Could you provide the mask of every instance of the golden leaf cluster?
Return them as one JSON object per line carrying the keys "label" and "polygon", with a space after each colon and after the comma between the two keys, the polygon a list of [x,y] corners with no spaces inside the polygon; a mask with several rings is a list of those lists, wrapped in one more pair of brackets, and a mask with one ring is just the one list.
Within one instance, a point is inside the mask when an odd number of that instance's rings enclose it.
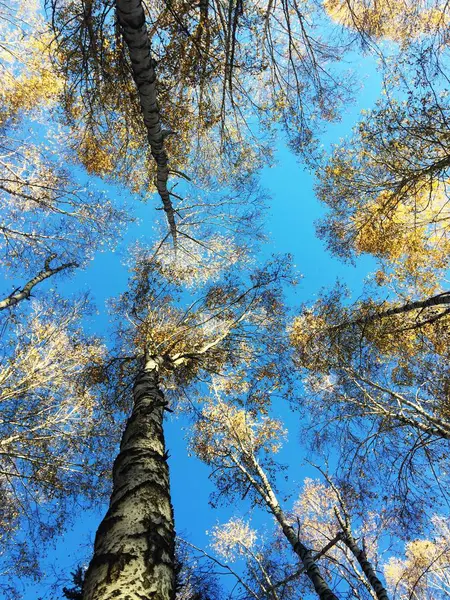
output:
{"label": "golden leaf cluster", "polygon": [[424,0],[397,0],[393,2],[389,0],[325,0],[324,5],[327,13],[331,19],[347,27],[363,31],[365,35],[392,40],[401,44],[405,44],[422,35],[433,35],[440,30],[448,27],[449,19],[446,2],[439,0],[431,2]]}
{"label": "golden leaf cluster", "polygon": [[224,524],[215,526],[209,533],[212,539],[211,545],[216,553],[227,561],[233,562],[240,556],[245,555],[250,550],[254,548],[257,538],[257,534],[255,530],[251,528],[250,524],[241,518],[235,517]]}
{"label": "golden leaf cluster", "polygon": [[248,411],[237,408],[223,401],[207,400],[202,410],[201,417],[196,423],[193,441],[193,448],[196,454],[204,461],[209,463],[217,456],[232,454],[243,457],[252,456],[261,451],[272,455],[280,450],[283,437],[287,434],[281,422],[269,417],[257,418]]}
{"label": "golden leaf cluster", "polygon": [[417,539],[407,543],[405,550],[405,559],[391,557],[384,567],[384,573],[389,586],[400,600],[405,600],[412,597],[420,599],[445,598],[450,592],[450,565],[449,528],[448,518],[434,516],[432,520],[434,535],[432,539]]}

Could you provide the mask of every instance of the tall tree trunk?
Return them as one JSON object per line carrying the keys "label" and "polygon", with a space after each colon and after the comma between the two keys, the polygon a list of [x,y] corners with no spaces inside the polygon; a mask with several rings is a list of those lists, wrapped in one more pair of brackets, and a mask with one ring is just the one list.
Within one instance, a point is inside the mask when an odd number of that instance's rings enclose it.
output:
{"label": "tall tree trunk", "polygon": [[369,584],[376,596],[378,600],[389,600],[387,592],[381,581],[377,576],[371,563],[368,559],[364,548],[360,548],[352,534],[350,517],[339,491],[331,482],[326,475],[327,480],[332,486],[338,498],[341,508],[345,514],[343,519],[337,508],[334,509],[338,521],[342,530],[342,540],[352,553],[358,562]]}
{"label": "tall tree trunk", "polygon": [[[407,313],[428,308],[446,306],[450,304],[450,292],[446,291],[437,295],[418,301],[409,302],[403,305],[394,307],[374,313],[338,324],[330,327],[330,330],[337,330],[354,325],[364,325],[393,316]],[[448,308],[441,312],[425,319],[406,329],[418,328],[423,325],[435,322],[450,313],[450,309]]]}
{"label": "tall tree trunk", "polygon": [[[313,555],[312,559],[314,563],[328,552],[332,548],[342,539],[342,532],[340,532],[331,540],[318,552]],[[273,585],[273,589],[278,589],[278,588],[298,579],[300,576],[306,572],[306,568],[302,567],[293,573],[289,575],[282,580]],[[272,591],[272,587],[265,591],[268,593]]]}
{"label": "tall tree trunk", "polygon": [[306,573],[314,587],[316,593],[320,600],[339,600],[332,591],[322,576],[319,568],[316,563],[312,552],[300,540],[298,535],[290,523],[281,507],[270,483],[264,471],[256,459],[252,458],[253,466],[263,485],[260,485],[245,471],[250,481],[259,492],[269,509],[280,525],[285,536],[294,551],[300,559],[302,563]]}
{"label": "tall tree trunk", "polygon": [[312,552],[300,540],[294,529],[288,522],[283,512],[277,503],[275,504],[271,503],[270,506],[272,512],[282,528],[284,534],[294,551],[300,559],[304,567],[304,569],[312,584],[318,597],[322,600],[338,600],[337,596],[334,594],[322,576],[319,568],[316,563]]}
{"label": "tall tree trunk", "polygon": [[144,8],[141,0],[115,0],[116,12],[123,36],[129,51],[134,82],[137,88],[144,121],[147,131],[151,152],[157,167],[156,186],[162,202],[174,244],[176,246],[177,232],[175,218],[175,212],[170,197],[170,193],[167,186],[169,174],[168,157],[164,147],[164,138],[166,134],[162,129],[159,106],[157,100],[155,65],[150,52],[150,42],[146,25]]}
{"label": "tall tree trunk", "polygon": [[158,383],[158,360],[149,359],[137,378],[134,387],[134,407],[125,429],[121,443],[120,450],[113,467],[113,489],[109,509],[97,531],[93,556],[83,585],[83,600],[172,600],[174,596],[174,540],[173,511],[170,498],[169,477],[163,430],[164,398]]}
{"label": "tall tree trunk", "polygon": [[345,534],[342,539],[355,557],[359,564],[370,585],[374,591],[378,600],[389,600],[387,592],[379,578],[377,576],[370,562],[367,558],[365,551],[357,545],[356,541],[348,530],[345,530]]}
{"label": "tall tree trunk", "polygon": [[369,319],[379,319],[399,314],[410,312],[415,310],[438,306],[446,305],[450,304],[450,292],[447,291],[423,300],[406,303],[404,305],[385,310],[368,318]]}

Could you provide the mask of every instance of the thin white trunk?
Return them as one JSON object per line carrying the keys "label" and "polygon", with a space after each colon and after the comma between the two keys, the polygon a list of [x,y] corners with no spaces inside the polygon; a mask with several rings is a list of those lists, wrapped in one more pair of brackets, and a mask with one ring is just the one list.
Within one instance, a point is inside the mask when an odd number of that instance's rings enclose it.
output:
{"label": "thin white trunk", "polygon": [[320,600],[339,600],[332,591],[322,576],[312,553],[300,540],[294,529],[291,525],[280,505],[271,485],[263,469],[255,457],[252,454],[250,461],[255,472],[261,483],[261,484],[255,479],[247,468],[237,459],[233,459],[235,464],[245,475],[252,486],[260,495],[273,515],[281,526],[283,533],[294,551],[300,559],[306,573],[314,587],[316,593]]}
{"label": "thin white trunk", "polygon": [[255,465],[266,492],[266,501],[269,508],[279,523],[285,536],[291,545],[292,549],[300,559],[304,567],[306,573],[314,587],[317,595],[321,600],[338,600],[337,596],[334,594],[322,576],[311,551],[301,542],[298,535],[290,524],[279,503],[267,478],[265,473],[257,461],[255,461]]}
{"label": "thin white trunk", "polygon": [[390,600],[386,590],[381,581],[377,576],[374,569],[365,552],[363,549],[359,548],[355,539],[352,535],[349,527],[343,523],[342,519],[339,519],[340,523],[343,528],[344,533],[342,539],[357,560],[366,578],[378,600]]}

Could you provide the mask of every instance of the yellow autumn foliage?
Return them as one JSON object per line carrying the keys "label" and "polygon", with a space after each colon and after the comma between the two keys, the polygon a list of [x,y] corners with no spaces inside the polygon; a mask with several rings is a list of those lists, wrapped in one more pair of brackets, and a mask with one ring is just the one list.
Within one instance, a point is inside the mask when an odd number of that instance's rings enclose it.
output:
{"label": "yellow autumn foliage", "polygon": [[436,288],[437,283],[429,270],[440,271],[447,267],[450,248],[450,219],[448,199],[446,193],[447,182],[435,182],[430,186],[421,186],[417,192],[406,198],[400,200],[393,191],[384,190],[373,200],[359,207],[350,218],[355,234],[354,247],[357,252],[371,254],[379,258],[387,260],[399,282],[406,276],[415,281],[418,287],[422,287],[424,293],[432,293]]}
{"label": "yellow autumn foliage", "polygon": [[[0,70],[1,74],[0,97],[1,109],[0,118],[4,121],[9,118],[13,118],[20,112],[30,112],[39,109],[40,111],[54,105],[63,89],[64,83],[62,78],[56,71],[52,62],[51,44],[52,40],[51,33],[40,30],[43,26],[40,20],[33,23],[35,28],[27,36],[20,39],[20,43],[15,44],[14,53],[10,52],[0,57]],[[0,36],[10,37],[16,33],[9,28],[0,27]]]}
{"label": "yellow autumn foliage", "polygon": [[388,39],[403,44],[408,42],[422,35],[432,35],[448,26],[449,18],[447,11],[447,2],[436,0],[432,3],[426,0],[324,0],[324,6],[327,13],[332,20],[341,24],[346,27],[359,30],[374,37]]}
{"label": "yellow autumn foliage", "polygon": [[255,545],[257,538],[257,534],[255,530],[251,528],[250,524],[241,518],[234,517],[224,524],[214,526],[209,533],[212,539],[211,545],[215,552],[227,561],[233,562],[240,556],[245,556],[246,552],[251,551]]}
{"label": "yellow autumn foliage", "polygon": [[416,539],[406,544],[405,551],[405,558],[391,557],[384,567],[385,576],[389,586],[400,600],[406,600],[410,598],[421,600],[440,599],[450,595],[450,553],[449,536],[450,532],[448,518],[434,516],[432,519],[433,539]]}
{"label": "yellow autumn foliage", "polygon": [[306,367],[327,372],[328,368],[328,360],[323,348],[324,338],[328,328],[328,324],[326,318],[319,314],[315,314],[311,311],[306,310],[294,319],[290,329],[290,340],[292,345],[296,350],[300,363]]}
{"label": "yellow autumn foliage", "polygon": [[76,422],[81,416],[87,419],[93,409],[91,393],[88,388],[77,388],[77,375],[83,372],[86,366],[95,363],[100,363],[105,353],[105,347],[95,340],[91,343],[82,344],[77,341],[76,334],[67,330],[80,316],[82,302],[71,308],[62,307],[64,311],[57,320],[52,320],[44,306],[34,302],[32,315],[26,322],[18,327],[19,340],[12,351],[11,358],[3,363],[0,372],[0,402],[5,403],[16,399],[29,397],[28,404],[19,410],[32,414],[31,404],[35,402],[46,417],[39,426],[44,429],[53,426],[53,419],[57,417],[57,422],[61,423],[61,427],[69,426],[72,421]]}
{"label": "yellow autumn foliage", "polygon": [[207,399],[203,408],[200,419],[196,422],[193,440],[193,448],[198,457],[206,463],[213,461],[216,456],[235,454],[239,456],[253,455],[262,450],[267,453],[275,453],[279,451],[282,441],[286,433],[280,421],[267,417],[257,418],[248,411],[240,409],[221,400]]}

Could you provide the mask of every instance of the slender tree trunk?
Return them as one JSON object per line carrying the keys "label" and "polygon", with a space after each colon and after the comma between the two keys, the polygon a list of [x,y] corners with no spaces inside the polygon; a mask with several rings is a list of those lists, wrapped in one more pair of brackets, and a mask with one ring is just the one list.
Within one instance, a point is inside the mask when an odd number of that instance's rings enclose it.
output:
{"label": "slender tree trunk", "polygon": [[[433,307],[446,306],[450,304],[450,293],[449,291],[430,297],[426,299],[407,303],[403,305],[384,310],[380,310],[380,312],[367,315],[363,317],[341,323],[330,327],[332,330],[344,328],[353,325],[364,325],[378,320],[382,320],[388,317],[411,312],[418,310],[422,310]],[[434,322],[437,320],[450,313],[450,309],[446,309],[446,310],[434,316],[424,320],[423,324]]]}
{"label": "slender tree trunk", "polygon": [[262,487],[256,484],[256,489],[259,489],[261,494],[270,510],[280,525],[293,550],[301,560],[306,573],[310,580],[320,600],[338,600],[337,596],[334,594],[322,576],[312,553],[300,540],[294,529],[290,524],[275,495],[268,479],[264,471],[255,458],[254,463],[254,467],[262,483]]}
{"label": "slender tree trunk", "polygon": [[386,317],[409,312],[430,307],[446,305],[450,304],[450,292],[445,292],[421,301],[410,302],[402,306],[391,308],[367,318],[367,320],[377,319],[381,319]]}
{"label": "slender tree trunk", "polygon": [[354,555],[372,588],[375,593],[378,600],[389,600],[387,592],[379,578],[377,576],[370,562],[367,558],[365,551],[360,549],[352,535],[346,530],[342,539],[352,553]]}
{"label": "slender tree trunk", "polygon": [[299,539],[292,526],[288,523],[282,510],[278,507],[278,511],[275,506],[274,514],[281,526],[285,536],[290,543],[294,552],[296,553],[302,562],[304,569],[312,584],[320,600],[338,600],[337,596],[331,590],[321,574],[311,550],[306,547]]}
{"label": "slender tree trunk", "polygon": [[164,141],[165,133],[162,129],[159,106],[157,100],[155,65],[150,53],[150,42],[146,25],[143,5],[141,0],[115,0],[117,17],[124,39],[129,51],[134,81],[137,87],[144,121],[147,131],[151,152],[157,166],[156,186],[161,199],[167,218],[174,244],[176,245],[177,233],[175,219],[175,212],[170,197],[170,193],[167,186],[169,174],[168,157],[164,147]]}
{"label": "slender tree trunk", "polygon": [[368,589],[374,592],[378,600],[389,600],[387,592],[368,559],[364,549],[359,548],[355,539],[352,534],[351,525],[351,520],[339,491],[332,483],[326,475],[327,480],[332,486],[338,498],[342,510],[344,514],[344,519],[340,514],[337,508],[334,509],[337,519],[342,530],[342,540],[357,560],[369,584]]}
{"label": "slender tree trunk", "polygon": [[97,532],[93,557],[86,575],[83,590],[83,600],[172,600],[174,596],[174,539],[173,512],[170,498],[169,477],[163,430],[164,398],[158,384],[158,360],[149,359],[136,380],[133,391],[134,406],[123,435],[119,453],[113,466],[113,489],[109,509]]}
{"label": "slender tree trunk", "polygon": [[[340,532],[318,552],[312,556],[314,562],[322,557],[342,539],[342,533]],[[282,586],[297,579],[307,571],[304,566],[282,580],[273,585],[273,590],[274,589],[277,589]],[[272,588],[270,588],[265,592],[271,592]]]}

